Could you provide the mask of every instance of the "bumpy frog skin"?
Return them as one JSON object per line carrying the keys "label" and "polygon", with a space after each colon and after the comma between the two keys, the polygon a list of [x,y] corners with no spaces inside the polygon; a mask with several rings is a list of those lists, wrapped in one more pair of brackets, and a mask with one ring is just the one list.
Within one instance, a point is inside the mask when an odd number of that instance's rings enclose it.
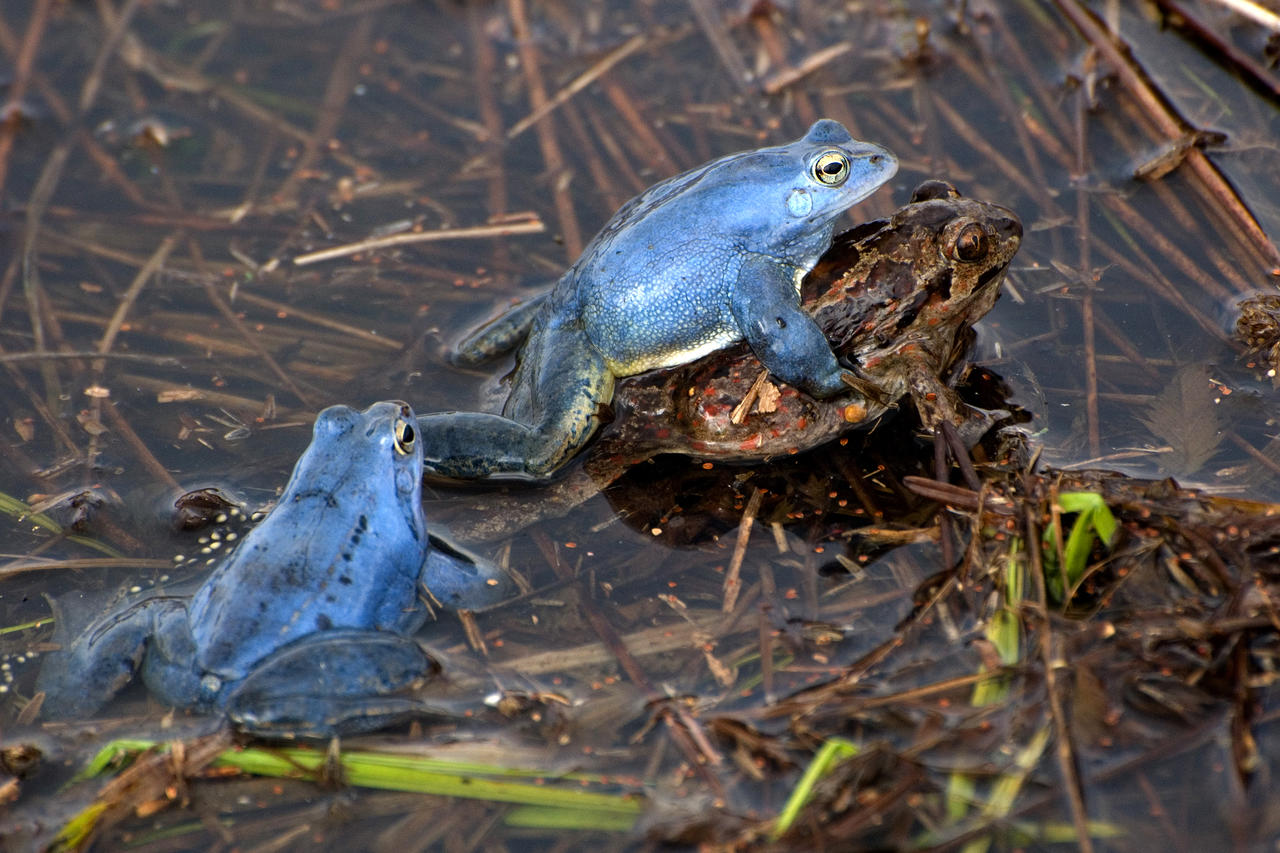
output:
{"label": "bumpy frog skin", "polygon": [[[584,467],[544,490],[503,494],[500,506],[489,496],[474,497],[469,508],[449,520],[455,532],[476,540],[500,538],[543,518],[561,515],[607,486],[634,464],[660,453],[685,454],[718,461],[750,462],[810,450],[850,430],[866,428],[908,396],[921,411],[921,423],[929,429],[947,417],[972,439],[989,421],[959,401],[945,380],[971,340],[969,331],[996,303],[1004,273],[1019,247],[1023,228],[1014,213],[997,205],[960,197],[952,185],[932,180],[916,189],[912,200],[887,219],[868,223],[842,235],[804,282],[805,304],[842,360],[857,362],[860,387],[819,401],[773,379],[746,345],[736,345],[710,354],[691,364],[632,377],[620,382],[614,400],[615,418],[587,453]],[[758,381],[756,404],[742,405]]]}
{"label": "bumpy frog skin", "polygon": [[600,408],[612,401],[615,378],[687,362],[743,339],[774,375],[818,398],[845,392],[847,375],[812,317],[800,308],[799,281],[830,244],[837,216],[891,178],[898,162],[886,149],[853,139],[840,123],[822,119],[794,143],[730,155],[655,185],[619,210],[548,294],[516,308],[462,344],[458,360],[469,363],[512,346],[527,335],[503,415],[446,412],[418,419],[431,449],[427,470],[442,476],[467,479],[492,477],[543,478],[552,474],[583,447],[601,423]]}
{"label": "bumpy frog skin", "polygon": [[92,714],[130,679],[140,662],[146,685],[165,703],[206,712],[224,710],[241,729],[261,733],[319,736],[372,730],[425,710],[408,692],[432,677],[438,667],[412,637],[427,617],[420,586],[447,603],[475,606],[494,602],[505,590],[497,574],[450,548],[433,548],[421,505],[422,448],[412,410],[401,402],[380,402],[362,412],[343,406],[329,407],[318,416],[312,438],[275,507],[191,595],[151,594],[98,618],[72,639],[60,617],[61,651],[47,655],[35,686],[46,694],[43,710],[52,718],[81,718]]}

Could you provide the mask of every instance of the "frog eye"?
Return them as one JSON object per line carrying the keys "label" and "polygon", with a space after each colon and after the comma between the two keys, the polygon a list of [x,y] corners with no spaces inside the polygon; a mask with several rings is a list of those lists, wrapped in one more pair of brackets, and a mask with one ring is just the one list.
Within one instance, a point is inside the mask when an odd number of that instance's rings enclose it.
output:
{"label": "frog eye", "polygon": [[821,184],[834,187],[839,186],[846,181],[850,173],[850,163],[848,157],[840,151],[827,151],[819,156],[814,162],[812,168],[813,177]]}
{"label": "frog eye", "polygon": [[416,430],[409,420],[402,419],[396,421],[394,431],[396,452],[402,455],[408,455],[413,452],[416,441]]}
{"label": "frog eye", "polygon": [[987,233],[979,224],[969,223],[959,233],[952,244],[952,255],[959,260],[970,262],[981,260],[989,253],[989,243]]}

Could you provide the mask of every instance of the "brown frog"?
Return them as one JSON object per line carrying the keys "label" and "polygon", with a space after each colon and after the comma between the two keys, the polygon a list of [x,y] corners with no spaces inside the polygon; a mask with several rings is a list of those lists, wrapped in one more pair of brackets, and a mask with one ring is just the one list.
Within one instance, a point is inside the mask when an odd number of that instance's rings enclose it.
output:
{"label": "brown frog", "polygon": [[886,220],[872,221],[840,236],[803,283],[804,302],[843,363],[856,365],[858,388],[822,401],[771,378],[746,345],[715,351],[688,365],[645,373],[622,381],[614,396],[614,420],[588,452],[584,466],[548,488],[478,499],[486,515],[469,526],[466,520],[449,520],[464,538],[493,539],[540,519],[562,514],[616,480],[628,467],[660,453],[686,454],[718,461],[752,461],[797,453],[819,446],[852,429],[866,428],[909,395],[920,413],[922,423],[932,427],[945,417],[958,427],[962,435],[975,440],[987,421],[959,401],[945,379],[970,342],[969,329],[994,306],[1004,272],[1019,247],[1023,228],[1015,214],[1000,206],[961,197],[953,185],[933,180],[918,186],[910,202]]}

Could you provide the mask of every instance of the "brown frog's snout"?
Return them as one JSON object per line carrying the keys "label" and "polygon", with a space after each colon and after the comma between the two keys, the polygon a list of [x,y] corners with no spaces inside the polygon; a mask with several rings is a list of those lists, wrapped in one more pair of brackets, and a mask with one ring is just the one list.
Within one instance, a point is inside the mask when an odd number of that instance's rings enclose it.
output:
{"label": "brown frog's snout", "polygon": [[1021,239],[1023,232],[1023,227],[1021,222],[1016,215],[1011,213],[1007,216],[1003,216],[992,218],[992,225],[1001,237],[1007,239]]}

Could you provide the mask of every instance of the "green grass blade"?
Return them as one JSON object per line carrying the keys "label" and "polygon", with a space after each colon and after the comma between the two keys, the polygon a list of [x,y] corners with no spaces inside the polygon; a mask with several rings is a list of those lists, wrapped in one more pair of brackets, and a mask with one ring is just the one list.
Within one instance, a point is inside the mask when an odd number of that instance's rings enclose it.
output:
{"label": "green grass blade", "polygon": [[513,808],[504,815],[503,822],[509,826],[533,829],[623,832],[629,831],[635,823],[635,816],[627,814],[594,813],[587,815],[575,810],[528,806],[518,806]]}
{"label": "green grass blade", "polygon": [[[340,754],[340,774],[346,785],[509,803],[527,808],[513,811],[520,826],[608,831],[629,830],[644,807],[643,798],[637,794],[604,793],[567,787],[562,783],[602,782],[602,777],[585,774],[557,774],[540,769],[520,769],[488,764],[373,752],[351,751]],[[311,779],[318,778],[327,760],[325,752],[295,747],[278,749],[252,748],[226,750],[213,762],[212,767],[233,767],[246,773],[276,778]],[[122,738],[105,745],[75,779],[93,778],[120,762],[123,757],[156,747],[156,741]],[[62,832],[84,834],[91,829],[101,809],[88,808],[69,823]],[[553,785],[511,779],[555,779]]]}
{"label": "green grass blade", "polygon": [[[591,812],[637,816],[642,808],[641,802],[632,796],[600,793],[554,786],[487,778],[473,774],[472,766],[461,772],[440,772],[441,763],[437,760],[344,751],[340,758],[343,779],[348,785],[577,810],[582,813]],[[274,777],[307,779],[317,777],[327,758],[322,752],[298,749],[272,750],[252,748],[223,752],[212,766],[233,767],[252,774]],[[493,768],[491,775],[505,773],[508,768]]]}
{"label": "green grass blade", "polygon": [[64,535],[67,540],[98,551],[112,557],[123,558],[125,555],[108,545],[88,537],[72,534],[65,534],[64,528],[46,514],[34,512],[28,503],[0,491],[0,511],[16,519],[29,522],[56,535]]}
{"label": "green grass blade", "polygon": [[858,753],[859,749],[858,745],[843,738],[833,737],[825,742],[819,749],[791,794],[776,820],[772,834],[774,838],[778,838],[788,830],[812,795],[814,787],[820,779],[827,775],[834,766]]}

